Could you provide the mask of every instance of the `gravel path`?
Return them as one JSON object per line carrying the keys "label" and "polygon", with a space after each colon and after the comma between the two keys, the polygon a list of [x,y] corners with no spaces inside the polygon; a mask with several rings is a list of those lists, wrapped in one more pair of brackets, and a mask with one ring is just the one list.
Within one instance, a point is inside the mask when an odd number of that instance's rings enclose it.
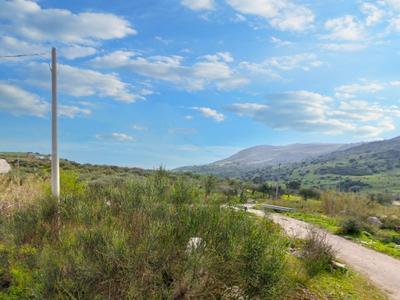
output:
{"label": "gravel path", "polygon": [[[328,242],[333,246],[336,251],[337,258],[349,265],[356,271],[366,276],[378,287],[387,293],[390,299],[400,300],[400,260],[394,258],[389,256],[372,250],[336,235],[330,233],[326,233]],[[268,214],[269,217],[283,228],[289,236],[303,238],[307,235],[308,229],[312,226],[308,223],[278,214]],[[254,205],[247,205],[247,211],[261,217],[265,216],[265,212],[251,208]],[[325,231],[319,228],[316,230]]]}

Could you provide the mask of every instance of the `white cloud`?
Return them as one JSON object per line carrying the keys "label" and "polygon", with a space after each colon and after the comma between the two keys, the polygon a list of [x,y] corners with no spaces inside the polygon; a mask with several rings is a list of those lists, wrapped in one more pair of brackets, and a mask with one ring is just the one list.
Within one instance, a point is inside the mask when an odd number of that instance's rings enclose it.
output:
{"label": "white cloud", "polygon": [[367,16],[365,22],[367,26],[371,26],[376,24],[380,22],[385,16],[385,11],[377,6],[373,4],[368,2],[364,2],[361,6],[361,11]]}
{"label": "white cloud", "polygon": [[301,54],[289,56],[272,57],[265,62],[265,64],[271,67],[281,70],[285,71],[289,71],[295,69],[301,69],[305,71],[309,71],[310,69],[319,67],[322,65],[322,61],[319,60],[315,54],[309,53],[304,53],[306,54]]}
{"label": "white cloud", "polygon": [[283,47],[292,45],[293,43],[289,41],[283,40],[277,37],[273,36],[271,38],[271,42],[277,46],[278,47]]}
{"label": "white cloud", "polygon": [[[13,84],[0,81],[0,110],[8,112],[18,116],[21,115],[29,115],[38,117],[42,117],[46,116],[50,109],[49,103],[40,98],[38,95],[31,93]],[[92,110],[72,105],[66,105],[60,104],[58,108],[58,114],[65,117],[72,118],[76,117],[78,115],[90,115]]]}
{"label": "white cloud", "polygon": [[233,70],[229,63],[233,61],[232,56],[226,52],[220,52],[214,55],[209,55],[200,57],[198,62],[191,65],[183,65],[184,58],[180,56],[156,56],[146,57],[140,56],[133,52],[127,51],[117,51],[110,54],[100,57],[95,58],[92,62],[94,66],[105,68],[124,68],[142,76],[173,83],[175,85],[190,91],[201,90],[214,85],[217,89],[232,89],[237,88],[247,83],[247,79],[242,77]]}
{"label": "white cloud", "polygon": [[373,103],[366,101],[358,100],[341,101],[339,105],[337,111],[331,113],[338,118],[344,119],[361,121],[366,122],[371,121],[380,120],[384,118],[389,115],[396,117],[400,115],[400,111],[398,107],[394,106],[383,107],[377,103]]}
{"label": "white cloud", "polygon": [[304,31],[309,28],[310,28],[314,21],[314,15],[311,10],[303,6],[297,5],[290,3],[283,12],[279,14],[275,17],[270,20],[270,24],[274,27],[282,31],[295,31],[299,32]]}
{"label": "white cloud", "polygon": [[245,103],[235,103],[229,106],[229,109],[236,112],[238,115],[245,116],[251,116],[261,111],[266,111],[269,107],[269,106],[265,104],[247,102]]}
{"label": "white cloud", "polygon": [[160,42],[161,43],[166,44],[164,45],[168,45],[173,42],[171,41],[173,40],[167,39],[166,39],[160,36],[156,36],[155,39],[156,40]]}
{"label": "white cloud", "polygon": [[193,107],[192,109],[199,111],[203,116],[207,118],[211,118],[218,122],[220,122],[224,121],[225,117],[222,113],[220,113],[213,109],[206,107]]}
{"label": "white cloud", "polygon": [[131,136],[124,133],[120,133],[114,132],[113,134],[112,132],[112,137],[117,140],[120,141],[134,141],[134,138]]}
{"label": "white cloud", "polygon": [[64,47],[60,49],[60,55],[67,58],[72,60],[78,58],[89,56],[94,54],[98,51],[95,48],[91,47],[86,47],[75,45],[68,47]]}
{"label": "white cloud", "polygon": [[194,117],[190,115],[186,115],[185,117],[184,115],[184,119],[188,120],[192,120],[193,118]]}
{"label": "white cloud", "polygon": [[[39,54],[42,53],[49,52],[49,50],[43,46],[39,44],[32,43],[20,40],[14,37],[5,35],[0,38],[0,55],[17,55],[27,53],[35,53]],[[42,58],[39,56],[34,57],[28,57],[12,58],[5,60],[1,60],[1,62],[13,62],[18,61],[35,58]]]}
{"label": "white cloud", "polygon": [[335,51],[352,52],[361,50],[365,48],[366,46],[365,44],[359,43],[326,43],[328,44],[323,44],[320,46],[324,49],[331,51]]}
{"label": "white cloud", "polygon": [[394,80],[396,81],[391,81],[390,80],[389,85],[394,86],[400,86],[400,80]]}
{"label": "white cloud", "polygon": [[376,103],[370,103],[365,101],[353,100],[348,102],[344,101],[339,102],[332,98],[320,94],[307,91],[296,91],[272,95],[268,97],[266,103],[234,103],[227,108],[241,116],[247,116],[272,128],[276,129],[301,131],[328,134],[342,134],[346,133],[366,137],[375,137],[385,132],[395,129],[392,117],[396,117],[400,116],[400,108],[396,106],[382,106]]}
{"label": "white cloud", "polygon": [[195,10],[213,10],[214,8],[214,0],[181,0],[181,4],[190,9]]}
{"label": "white cloud", "polygon": [[101,13],[87,12],[75,14],[68,10],[64,9],[44,9],[36,1],[22,0],[14,0],[10,1],[0,0],[0,19],[3,20],[0,30],[3,34],[11,32],[16,35],[35,41],[53,41],[69,43],[91,43],[95,41],[122,38],[128,35],[136,33],[128,21],[121,17],[107,13]]}
{"label": "white cloud", "polygon": [[315,54],[309,53],[303,53],[305,54],[300,54],[288,56],[283,56],[271,57],[260,63],[241,62],[240,66],[245,69],[253,73],[258,74],[266,75],[273,78],[280,78],[279,72],[284,71],[291,71],[296,69],[300,69],[304,71],[308,71],[314,68],[320,67],[323,63],[318,58]]}
{"label": "white cloud", "polygon": [[381,83],[371,82],[368,82],[364,83],[359,83],[347,85],[343,85],[335,88],[335,93],[336,97],[341,98],[354,98],[359,94],[372,93],[376,93],[385,89],[385,84]]}
{"label": "white cloud", "polygon": [[[59,67],[59,88],[61,92],[76,97],[96,96],[105,97],[110,97],[118,101],[129,103],[144,99],[152,91],[146,90],[140,90],[135,93],[131,92],[131,88],[129,84],[122,82],[115,73],[106,74],[91,70],[74,67],[68,65],[60,64]],[[43,63],[33,63],[28,66],[30,76],[29,83],[42,88],[49,88],[49,68],[47,64]]]}
{"label": "white cloud", "polygon": [[204,60],[211,62],[217,62],[221,60],[226,62],[229,63],[234,61],[234,59],[230,52],[217,52],[216,54],[212,55],[206,55],[200,58],[204,58]]}
{"label": "white cloud", "polygon": [[389,25],[389,29],[393,31],[400,32],[400,17],[396,17],[396,18],[391,19]]}
{"label": "white cloud", "polygon": [[58,109],[58,113],[60,116],[64,116],[70,118],[75,118],[75,116],[80,115],[90,115],[92,111],[90,109],[77,107],[78,106],[64,105],[59,105]]}
{"label": "white cloud", "polygon": [[142,126],[138,124],[133,124],[132,127],[134,130],[141,131],[146,131],[147,129],[147,127]]}
{"label": "white cloud", "polygon": [[[45,45],[37,43],[28,42],[11,36],[4,36],[0,38],[0,55],[7,55],[32,54],[40,54],[36,56],[30,56],[8,59],[7,62],[14,62],[37,59],[43,60],[44,59],[49,59],[50,53],[49,47],[45,47]],[[92,55],[96,53],[96,49],[92,47],[81,46],[77,45],[70,46],[62,46],[58,52],[58,55],[64,57],[68,59],[73,59],[87,56]],[[3,59],[1,62],[5,62]]]}
{"label": "white cloud", "polygon": [[134,137],[124,133],[114,132],[110,134],[98,134],[96,135],[96,139],[101,140],[115,140],[121,142],[131,142],[135,141],[135,139]]}
{"label": "white cloud", "polygon": [[0,82],[0,110],[5,111],[11,113],[15,115],[30,115],[40,117],[42,117],[46,115],[49,109],[49,104],[38,96],[23,89],[15,85],[5,82]]}
{"label": "white cloud", "polygon": [[347,15],[342,17],[331,19],[325,22],[325,28],[331,33],[324,37],[332,40],[359,41],[364,39],[366,35],[365,30],[363,24],[358,21],[355,17],[350,15]]}
{"label": "white cloud", "polygon": [[304,31],[311,27],[315,19],[313,12],[305,6],[300,5],[288,0],[254,0],[250,1],[246,0],[226,0],[227,3],[234,9],[240,13],[253,15],[265,18],[271,26],[279,30],[288,31]]}
{"label": "white cloud", "polygon": [[400,0],[383,0],[384,3],[388,5],[395,10],[400,11]]}
{"label": "white cloud", "polygon": [[235,15],[231,20],[236,23],[244,22],[246,21],[246,17],[242,16],[244,15],[239,14],[235,14]]}

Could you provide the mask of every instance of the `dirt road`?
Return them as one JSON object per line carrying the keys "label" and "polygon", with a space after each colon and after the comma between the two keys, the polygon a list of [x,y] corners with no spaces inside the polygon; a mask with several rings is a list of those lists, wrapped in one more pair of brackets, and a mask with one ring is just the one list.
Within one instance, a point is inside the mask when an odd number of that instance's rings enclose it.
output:
{"label": "dirt road", "polygon": [[[327,240],[334,248],[337,254],[337,258],[349,265],[356,271],[368,277],[377,287],[386,292],[391,299],[400,300],[400,260],[399,260],[364,247],[334,234],[327,233]],[[307,235],[308,230],[311,225],[305,222],[277,214],[268,214],[269,217],[283,228],[289,236],[303,238]],[[261,217],[265,216],[264,212],[259,210],[253,209],[253,205],[246,205],[248,212]],[[322,231],[322,229],[316,229]]]}

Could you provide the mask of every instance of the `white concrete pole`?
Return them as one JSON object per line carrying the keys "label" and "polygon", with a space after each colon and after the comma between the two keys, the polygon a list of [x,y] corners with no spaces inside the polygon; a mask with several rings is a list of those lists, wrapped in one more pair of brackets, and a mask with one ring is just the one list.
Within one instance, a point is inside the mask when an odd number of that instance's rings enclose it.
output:
{"label": "white concrete pole", "polygon": [[57,65],[56,48],[53,47],[51,52],[52,60],[51,68],[52,88],[52,158],[51,165],[52,187],[52,195],[56,197],[60,197],[60,185],[59,166],[58,143],[58,130],[57,95]]}

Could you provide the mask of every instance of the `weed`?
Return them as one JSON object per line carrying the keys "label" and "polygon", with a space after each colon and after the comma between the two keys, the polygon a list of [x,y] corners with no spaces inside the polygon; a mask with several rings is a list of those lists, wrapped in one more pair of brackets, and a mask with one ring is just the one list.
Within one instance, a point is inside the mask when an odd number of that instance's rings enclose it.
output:
{"label": "weed", "polygon": [[306,269],[311,276],[313,276],[323,271],[329,270],[331,267],[331,263],[334,259],[335,253],[331,245],[329,245],[326,239],[326,235],[323,231],[310,227],[309,231],[304,243],[303,251],[302,256],[305,262]]}

